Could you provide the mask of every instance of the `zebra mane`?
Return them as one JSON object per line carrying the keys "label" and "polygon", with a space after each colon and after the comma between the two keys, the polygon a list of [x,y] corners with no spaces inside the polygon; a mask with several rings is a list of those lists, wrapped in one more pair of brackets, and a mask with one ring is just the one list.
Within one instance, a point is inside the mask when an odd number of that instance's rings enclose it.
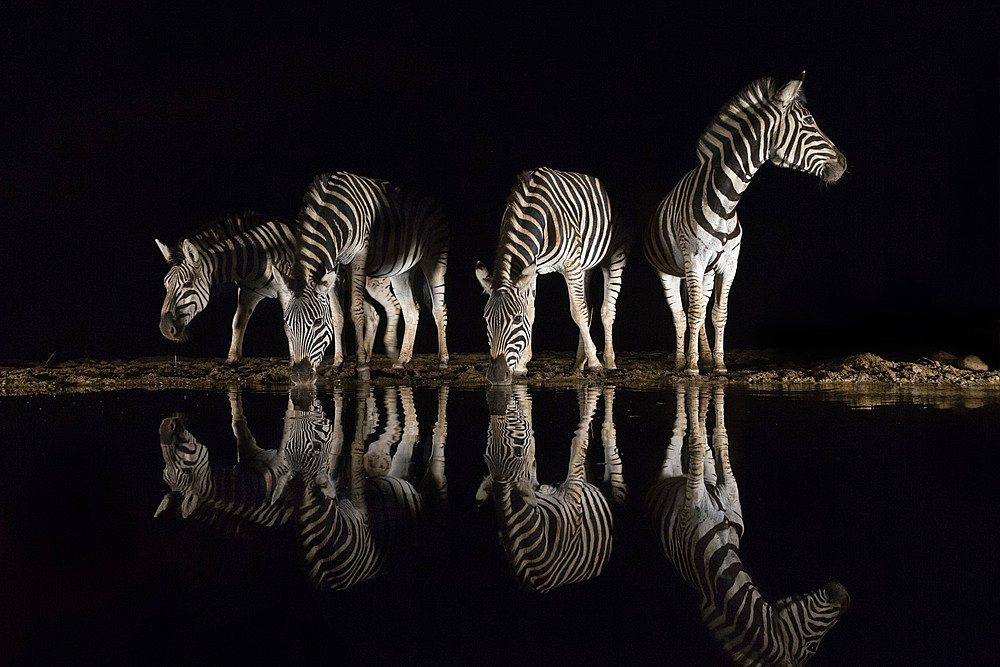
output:
{"label": "zebra mane", "polygon": [[181,250],[181,244],[183,240],[187,239],[203,250],[218,242],[239,234],[263,223],[263,217],[259,212],[248,209],[240,213],[223,216],[197,228],[180,239],[170,247],[171,253],[171,264],[183,262],[183,254]]}
{"label": "zebra mane", "polygon": [[[742,88],[725,104],[719,110],[708,124],[698,140],[699,155],[703,155],[702,147],[713,128],[724,116],[730,116],[751,108],[761,106],[768,103],[780,87],[773,77],[763,77],[748,84]],[[800,86],[795,102],[805,105],[806,99],[803,90]]]}

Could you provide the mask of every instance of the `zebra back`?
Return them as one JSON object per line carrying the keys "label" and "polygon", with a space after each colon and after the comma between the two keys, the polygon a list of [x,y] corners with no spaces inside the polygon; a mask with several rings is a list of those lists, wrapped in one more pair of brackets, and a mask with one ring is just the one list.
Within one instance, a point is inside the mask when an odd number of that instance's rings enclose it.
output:
{"label": "zebra back", "polygon": [[[729,462],[728,439],[724,422],[724,395],[722,387],[714,388],[715,424],[709,449],[706,425],[710,389],[679,386],[674,430],[664,458],[660,479],[648,490],[647,507],[658,533],[661,549],[687,583],[700,593],[702,621],[738,665],[783,664],[804,664],[814,654],[821,639],[849,606],[849,597],[841,585],[834,582],[809,593],[789,597],[771,605],[765,600],[741,562],[739,547],[744,528],[738,490]],[[688,471],[683,473],[682,448],[687,435]]]}

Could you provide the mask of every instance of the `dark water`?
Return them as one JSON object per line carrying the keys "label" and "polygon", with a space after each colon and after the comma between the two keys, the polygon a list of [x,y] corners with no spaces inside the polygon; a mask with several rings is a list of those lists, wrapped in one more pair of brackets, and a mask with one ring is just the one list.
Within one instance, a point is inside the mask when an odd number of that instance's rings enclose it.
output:
{"label": "dark water", "polygon": [[[740,552],[745,569],[769,602],[838,580],[850,593],[851,607],[820,645],[815,665],[984,664],[996,660],[996,470],[1000,400],[996,394],[925,392],[705,392],[689,386],[681,402],[675,391],[592,391],[590,404],[575,390],[530,391],[538,482],[557,485],[566,478],[575,433],[583,423],[589,480],[606,496],[614,521],[610,553],[599,575],[539,593],[524,590],[497,538],[498,518],[488,497],[480,507],[476,495],[488,471],[484,456],[491,420],[486,391],[388,390],[399,425],[393,423],[383,388],[359,397],[353,392],[321,392],[310,413],[308,396],[289,407],[289,396],[271,393],[129,392],[0,400],[4,451],[0,560],[2,663],[47,664],[129,660],[139,664],[196,664],[311,659],[327,664],[477,662],[726,664],[729,660],[699,618],[699,599],[661,551],[644,500],[660,473],[679,411],[688,419],[685,453],[699,412],[688,413],[690,395],[698,396],[709,440],[722,413],[745,526]],[[333,585],[321,577],[302,535],[306,521],[295,513],[309,499],[326,508],[349,498],[352,471],[362,481],[391,459],[391,473],[422,501],[419,525],[393,508],[391,495],[363,494],[377,542],[394,545],[368,579]],[[158,429],[173,413],[186,413],[185,429],[206,449],[213,479],[256,479],[223,499],[220,482],[195,505],[177,490],[154,519],[169,490]],[[326,442],[300,454],[280,493],[268,488],[233,434],[234,405],[259,448],[272,451],[311,415],[328,426]],[[628,496],[620,503],[603,477],[620,471]],[[606,447],[619,452],[621,468],[604,464]],[[237,518],[243,506],[272,516]],[[438,410],[446,405],[446,433]]]}

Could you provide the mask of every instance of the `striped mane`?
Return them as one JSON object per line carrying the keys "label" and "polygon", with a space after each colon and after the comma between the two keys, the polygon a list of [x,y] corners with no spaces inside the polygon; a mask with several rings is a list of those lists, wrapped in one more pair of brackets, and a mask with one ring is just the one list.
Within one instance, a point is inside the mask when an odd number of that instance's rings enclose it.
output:
{"label": "striped mane", "polygon": [[[713,117],[699,138],[697,144],[697,152],[700,160],[704,161],[713,152],[709,149],[708,138],[716,124],[721,122],[725,116],[741,115],[748,109],[763,106],[769,103],[773,94],[778,91],[778,85],[772,77],[763,77],[748,84],[738,91]],[[805,104],[806,100],[801,87],[795,100],[801,104]]]}
{"label": "striped mane", "polygon": [[264,222],[262,215],[256,211],[248,209],[240,213],[220,217],[196,229],[171,245],[171,264],[180,264],[184,258],[181,249],[181,242],[185,239],[189,240],[203,250],[218,242],[239,234]]}

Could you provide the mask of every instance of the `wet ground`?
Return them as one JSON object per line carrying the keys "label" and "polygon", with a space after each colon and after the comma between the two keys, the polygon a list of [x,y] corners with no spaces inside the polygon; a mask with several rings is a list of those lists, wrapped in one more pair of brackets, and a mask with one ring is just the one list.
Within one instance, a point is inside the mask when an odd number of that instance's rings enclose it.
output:
{"label": "wet ground", "polygon": [[[97,360],[87,359],[42,363],[0,361],[0,396],[72,393],[126,389],[159,389],[176,388],[221,389],[235,386],[250,389],[286,389],[288,382],[287,360],[279,358],[248,358],[235,367],[226,365],[224,359],[170,356],[122,360]],[[974,371],[926,358],[904,361],[891,361],[869,353],[828,360],[804,360],[770,351],[738,351],[727,354],[728,376],[705,376],[708,382],[734,386],[773,387],[835,386],[841,384],[878,383],[892,386],[977,387],[985,391],[1000,390],[1000,370]],[[649,389],[673,386],[685,377],[673,370],[673,355],[656,352],[619,353],[618,370],[574,373],[572,353],[540,353],[531,361],[525,383],[535,387],[572,387],[584,381],[611,384],[622,388]],[[394,370],[386,355],[375,355],[372,365],[372,385],[381,386],[395,385],[473,387],[486,387],[487,354],[454,354],[447,370],[439,369],[435,355],[417,354],[407,371]],[[321,368],[318,388],[349,385],[355,380],[355,365],[349,360],[338,372],[328,362]]]}

